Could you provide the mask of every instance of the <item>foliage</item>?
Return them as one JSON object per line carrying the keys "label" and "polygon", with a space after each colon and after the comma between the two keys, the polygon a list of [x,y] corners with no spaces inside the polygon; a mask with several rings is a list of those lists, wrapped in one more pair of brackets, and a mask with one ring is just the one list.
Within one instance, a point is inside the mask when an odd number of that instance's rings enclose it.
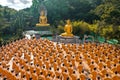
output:
{"label": "foliage", "polygon": [[85,35],[83,34],[89,34],[89,29],[88,25],[89,27],[88,23],[87,23],[83,21],[75,21],[71,24],[73,24],[73,34],[75,34],[82,37]]}
{"label": "foliage", "polygon": [[101,20],[103,20],[107,23],[115,25],[120,25],[119,20],[120,22],[120,9],[119,4],[120,6],[120,0],[105,0],[103,3],[98,6],[97,7],[93,12],[101,18]]}
{"label": "foliage", "polygon": [[58,24],[59,24],[57,28],[57,34],[59,34],[64,32],[64,27],[65,23],[62,19]]}
{"label": "foliage", "polygon": [[1,38],[0,38],[0,45],[1,47],[3,43],[3,39]]}
{"label": "foliage", "polygon": [[[22,14],[13,9],[11,9],[7,7],[2,7],[1,5],[0,9],[1,13],[0,14],[0,45],[8,43],[11,38],[15,36],[20,37],[20,36],[22,32],[22,30],[20,34],[18,30],[21,29],[22,29],[23,25],[25,25],[24,22],[24,20],[22,20],[23,16],[19,16],[19,14],[22,15]],[[18,39],[17,37],[16,39]],[[9,36],[10,35],[12,36]]]}

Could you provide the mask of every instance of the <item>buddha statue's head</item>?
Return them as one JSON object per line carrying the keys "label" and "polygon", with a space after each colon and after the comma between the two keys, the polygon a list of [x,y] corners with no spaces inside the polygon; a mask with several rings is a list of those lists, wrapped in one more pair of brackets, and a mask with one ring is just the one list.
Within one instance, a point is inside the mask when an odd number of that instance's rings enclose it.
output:
{"label": "buddha statue's head", "polygon": [[40,13],[41,16],[45,16],[45,11],[43,9]]}
{"label": "buddha statue's head", "polygon": [[71,24],[71,22],[69,18],[68,20],[66,20],[67,25],[68,24]]}

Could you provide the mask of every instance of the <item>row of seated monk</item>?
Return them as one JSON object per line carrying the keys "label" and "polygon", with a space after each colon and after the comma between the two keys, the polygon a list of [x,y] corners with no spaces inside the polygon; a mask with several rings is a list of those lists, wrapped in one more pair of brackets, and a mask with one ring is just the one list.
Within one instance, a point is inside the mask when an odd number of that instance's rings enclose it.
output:
{"label": "row of seated monk", "polygon": [[120,59],[119,52],[120,54],[120,49],[115,46],[107,44],[86,43],[82,44],[63,44],[55,43],[51,41],[44,39],[46,40],[40,39],[33,39],[29,40],[25,39],[21,39],[4,46],[3,45],[0,49],[0,77],[1,79],[16,80],[87,80],[85,79],[92,80],[119,80],[120,78]]}

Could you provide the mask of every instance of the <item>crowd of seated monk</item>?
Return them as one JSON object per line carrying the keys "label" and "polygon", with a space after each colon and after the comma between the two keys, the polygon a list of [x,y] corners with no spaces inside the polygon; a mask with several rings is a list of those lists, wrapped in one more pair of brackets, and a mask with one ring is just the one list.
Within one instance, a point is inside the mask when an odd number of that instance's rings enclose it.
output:
{"label": "crowd of seated monk", "polygon": [[120,80],[120,49],[117,47],[116,46],[104,43],[103,44],[93,43],[76,44],[72,44],[68,43],[69,44],[60,43],[56,43],[46,39],[20,39],[22,40],[17,40],[4,46],[0,47],[0,80]]}

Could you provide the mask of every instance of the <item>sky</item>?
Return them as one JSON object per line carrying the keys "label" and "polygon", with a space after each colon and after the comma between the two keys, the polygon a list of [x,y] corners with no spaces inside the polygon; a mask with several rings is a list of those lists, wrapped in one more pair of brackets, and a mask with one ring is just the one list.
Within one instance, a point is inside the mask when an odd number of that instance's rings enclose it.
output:
{"label": "sky", "polygon": [[0,5],[5,6],[9,6],[7,7],[12,8],[18,10],[19,10],[30,7],[32,4],[32,0],[0,0]]}

